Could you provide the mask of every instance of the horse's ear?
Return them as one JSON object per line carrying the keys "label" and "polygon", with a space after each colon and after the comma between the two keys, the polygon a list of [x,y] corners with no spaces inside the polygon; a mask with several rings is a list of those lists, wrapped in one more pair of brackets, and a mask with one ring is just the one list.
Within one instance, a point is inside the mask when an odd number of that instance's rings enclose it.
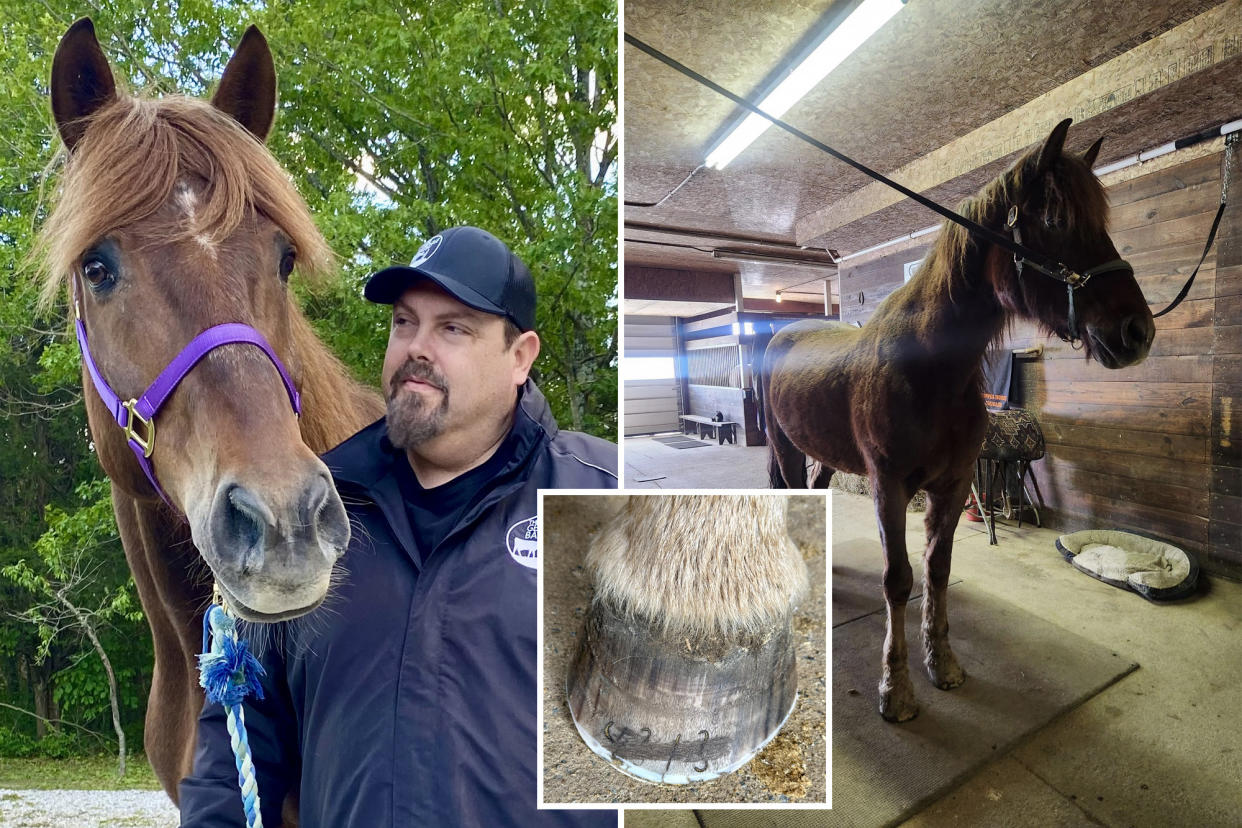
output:
{"label": "horse's ear", "polygon": [[1037,164],[1037,172],[1041,174],[1048,171],[1057,158],[1062,154],[1065,139],[1072,119],[1067,118],[1061,122],[1054,128],[1045,142],[1040,152]]}
{"label": "horse's ear", "polygon": [[1083,160],[1089,168],[1094,166],[1096,160],[1102,144],[1103,138],[1101,135],[1082,156]]}
{"label": "horse's ear", "polygon": [[252,24],[246,31],[226,67],[218,87],[212,98],[212,104],[232,117],[261,141],[265,140],[274,120],[276,101],[276,78],[273,60],[267,41],[258,28]]}
{"label": "horse's ear", "polygon": [[116,98],[115,83],[106,58],[98,43],[92,21],[83,17],[71,26],[61,40],[53,60],[51,79],[51,104],[58,130],[67,149],[71,152],[86,130],[87,119],[99,109]]}

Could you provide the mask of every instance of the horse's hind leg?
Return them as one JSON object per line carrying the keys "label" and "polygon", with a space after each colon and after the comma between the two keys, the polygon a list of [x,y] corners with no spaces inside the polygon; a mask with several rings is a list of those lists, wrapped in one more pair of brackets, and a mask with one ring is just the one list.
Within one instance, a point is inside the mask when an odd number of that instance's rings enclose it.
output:
{"label": "horse's hind leg", "polygon": [[811,467],[809,487],[812,489],[825,489],[829,488],[831,479],[836,470],[824,464],[820,461],[816,461]]}
{"label": "horse's hind leg", "polygon": [[908,667],[908,654],[905,635],[905,612],[913,582],[912,568],[907,557],[905,538],[906,508],[910,499],[898,482],[879,479],[873,474],[871,480],[885,561],[883,576],[883,585],[887,614],[887,630],[883,648],[882,678],[879,687],[881,715],[888,721],[901,722],[914,718],[918,712]]}
{"label": "horse's hind leg", "polygon": [[770,484],[773,489],[786,488],[805,488],[807,483],[806,468],[806,456],[796,447],[774,419],[769,417],[766,437],[769,445],[769,461],[768,465]]}
{"label": "horse's hind leg", "polygon": [[960,517],[962,504],[970,487],[970,477],[928,490],[928,507],[925,518],[927,545],[924,555],[924,597],[922,615],[922,635],[925,665],[930,681],[940,689],[951,689],[962,684],[967,676],[955,658],[949,643],[947,612],[947,588],[950,572],[953,535]]}

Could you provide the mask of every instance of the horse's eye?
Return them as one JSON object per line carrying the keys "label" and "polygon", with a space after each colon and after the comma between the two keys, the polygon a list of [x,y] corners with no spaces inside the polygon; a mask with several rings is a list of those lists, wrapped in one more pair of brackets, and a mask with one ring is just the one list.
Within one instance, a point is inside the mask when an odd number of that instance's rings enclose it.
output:
{"label": "horse's eye", "polygon": [[296,256],[295,251],[291,250],[287,250],[282,257],[279,266],[279,275],[282,280],[287,280],[293,270]]}
{"label": "horse's eye", "polygon": [[87,282],[94,288],[99,288],[113,281],[115,276],[105,263],[98,259],[88,259],[83,265],[83,275]]}

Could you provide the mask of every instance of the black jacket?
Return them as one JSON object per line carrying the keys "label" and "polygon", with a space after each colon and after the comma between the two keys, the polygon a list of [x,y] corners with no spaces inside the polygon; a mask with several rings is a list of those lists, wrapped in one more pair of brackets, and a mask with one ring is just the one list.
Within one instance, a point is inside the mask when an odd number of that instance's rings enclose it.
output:
{"label": "black jacket", "polygon": [[[279,826],[281,801],[291,786],[300,784],[300,820],[306,828],[416,826],[615,826],[616,811],[536,811],[536,490],[616,487],[617,446],[594,437],[559,431],[539,390],[528,382],[518,404],[514,434],[520,437],[511,457],[435,550],[420,557],[392,467],[405,457],[387,442],[385,420],[377,421],[324,456],[348,510],[353,532],[343,563],[344,575],[324,606],[304,618],[269,628],[272,640],[263,647],[265,700],[246,699],[245,719],[258,777],[264,825]],[[193,774],[180,784],[182,826],[245,826],[223,709],[207,704],[200,720]]]}

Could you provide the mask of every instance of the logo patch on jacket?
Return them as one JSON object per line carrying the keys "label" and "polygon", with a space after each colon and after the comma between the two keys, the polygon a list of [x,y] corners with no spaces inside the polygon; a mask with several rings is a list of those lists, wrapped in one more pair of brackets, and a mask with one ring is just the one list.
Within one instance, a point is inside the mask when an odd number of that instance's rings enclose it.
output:
{"label": "logo patch on jacket", "polygon": [[507,530],[506,537],[506,545],[511,558],[521,565],[531,569],[538,569],[539,565],[538,552],[538,519],[536,515],[516,523]]}

